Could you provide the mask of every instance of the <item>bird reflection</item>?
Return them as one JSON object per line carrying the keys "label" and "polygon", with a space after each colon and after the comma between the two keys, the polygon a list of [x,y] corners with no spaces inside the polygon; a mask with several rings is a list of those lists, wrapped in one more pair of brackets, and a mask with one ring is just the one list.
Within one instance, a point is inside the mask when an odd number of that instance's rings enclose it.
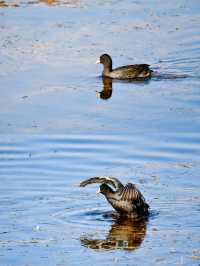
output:
{"label": "bird reflection", "polygon": [[112,95],[112,79],[110,78],[105,77],[107,78],[102,78],[103,84],[103,90],[100,92],[96,91],[98,96],[103,100],[108,100]]}
{"label": "bird reflection", "polygon": [[148,80],[141,79],[119,80],[115,81],[112,79],[108,77],[102,77],[103,87],[102,91],[96,91],[98,97],[102,99],[103,100],[108,100],[112,95],[112,84],[113,82],[122,83],[124,84],[131,83],[137,86],[144,86],[144,85],[149,83],[150,82],[149,78]]}
{"label": "bird reflection", "polygon": [[89,248],[97,250],[108,250],[121,249],[128,250],[132,251],[138,248],[141,244],[146,234],[146,231],[147,219],[145,219],[135,220],[122,217],[118,217],[115,221],[108,233],[106,239],[95,239],[88,237],[90,236],[85,236],[80,239],[82,245]]}

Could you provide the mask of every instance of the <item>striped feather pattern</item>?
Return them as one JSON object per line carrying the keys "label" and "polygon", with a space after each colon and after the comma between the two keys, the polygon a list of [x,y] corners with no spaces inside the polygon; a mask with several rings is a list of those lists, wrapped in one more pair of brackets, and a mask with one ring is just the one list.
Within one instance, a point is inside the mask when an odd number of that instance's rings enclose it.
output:
{"label": "striped feather pattern", "polygon": [[80,183],[80,186],[83,187],[89,184],[98,183],[105,184],[109,184],[115,188],[116,190],[121,189],[125,188],[124,187],[121,182],[117,179],[113,177],[103,176],[99,176],[101,177],[93,177],[85,180]]}
{"label": "striped feather pattern", "polygon": [[[100,186],[100,193],[102,193],[113,207],[116,210],[122,215],[127,215],[133,217],[143,215],[148,215],[149,213],[149,206],[146,202],[143,196],[137,187],[133,184],[129,183],[125,186],[123,186],[121,182],[117,179],[112,177],[105,177],[99,176],[101,177],[93,177],[83,181],[80,184],[81,188],[89,184],[98,183],[105,184]],[[113,191],[107,184],[112,185],[116,190],[117,191]]]}
{"label": "striped feather pattern", "polygon": [[142,194],[140,192],[136,187],[136,186],[130,183],[128,183],[124,188],[122,191],[121,198],[121,200],[130,201],[135,201],[141,198],[141,197],[143,198]]}
{"label": "striped feather pattern", "polygon": [[142,194],[141,193],[134,184],[128,183],[124,188],[122,191],[121,195],[121,199],[119,200],[130,202],[135,206],[137,212],[148,212],[149,206],[146,202]]}

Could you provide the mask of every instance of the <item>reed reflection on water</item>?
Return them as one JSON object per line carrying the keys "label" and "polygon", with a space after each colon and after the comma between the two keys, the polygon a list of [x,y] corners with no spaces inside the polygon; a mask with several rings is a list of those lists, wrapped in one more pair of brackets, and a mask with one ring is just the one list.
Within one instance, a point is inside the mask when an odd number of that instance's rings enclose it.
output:
{"label": "reed reflection on water", "polygon": [[18,7],[25,4],[27,5],[31,5],[43,3],[49,6],[64,5],[76,5],[80,4],[80,0],[39,0],[25,1],[12,1],[12,3],[9,1],[0,0],[0,7]]}
{"label": "reed reflection on water", "polygon": [[96,250],[110,250],[121,249],[128,250],[132,251],[140,247],[140,246],[144,239],[146,234],[147,220],[148,219],[142,219],[138,220],[129,218],[119,217],[119,216],[114,218],[114,222],[111,227],[105,239],[96,239],[86,235],[87,236],[82,236],[80,239],[81,244],[86,247]]}
{"label": "reed reflection on water", "polygon": [[8,6],[5,1],[1,0],[0,1],[0,7],[7,7]]}
{"label": "reed reflection on water", "polygon": [[48,5],[57,5],[61,4],[70,5],[72,4],[73,5],[79,4],[80,2],[80,0],[66,0],[62,1],[58,0],[38,0],[40,1],[35,1],[39,3],[39,2],[44,3]]}

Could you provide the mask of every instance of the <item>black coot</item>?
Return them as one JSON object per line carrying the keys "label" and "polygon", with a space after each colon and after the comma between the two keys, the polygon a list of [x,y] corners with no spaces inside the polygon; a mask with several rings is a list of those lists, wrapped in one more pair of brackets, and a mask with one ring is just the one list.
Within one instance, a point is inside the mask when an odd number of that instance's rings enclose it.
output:
{"label": "black coot", "polygon": [[103,77],[108,77],[114,79],[122,79],[126,80],[135,79],[147,79],[151,77],[151,73],[154,72],[150,69],[148,64],[139,64],[123,66],[113,69],[112,68],[112,61],[111,57],[107,54],[102,54],[104,55],[101,55],[97,62],[103,64],[104,68],[102,74]]}
{"label": "black coot", "polygon": [[[81,182],[79,186],[83,187],[89,184],[97,183],[101,183],[100,187],[98,192],[103,194],[115,210],[121,215],[132,217],[145,216],[149,214],[149,206],[146,202],[143,196],[139,190],[134,184],[129,183],[125,186],[117,179],[113,177],[93,177],[88,179]],[[109,185],[113,186],[115,190],[112,189]]]}

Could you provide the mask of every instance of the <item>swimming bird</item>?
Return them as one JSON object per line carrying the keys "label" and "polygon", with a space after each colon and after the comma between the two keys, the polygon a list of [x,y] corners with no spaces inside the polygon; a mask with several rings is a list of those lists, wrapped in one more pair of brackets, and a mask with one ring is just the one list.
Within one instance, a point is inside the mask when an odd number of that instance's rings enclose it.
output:
{"label": "swimming bird", "polygon": [[154,72],[150,69],[148,64],[139,64],[122,66],[114,69],[112,69],[112,60],[111,56],[107,54],[104,54],[100,56],[96,63],[100,63],[103,64],[103,70],[102,75],[103,77],[107,77],[115,79],[121,79],[125,80],[138,79],[147,79],[151,77],[151,73]]}
{"label": "swimming bird", "polygon": [[[135,217],[142,216],[147,216],[149,213],[149,206],[146,202],[143,196],[139,190],[134,184],[130,183],[124,186],[117,178],[111,177],[92,177],[81,182],[80,185],[81,187],[85,187],[86,185],[95,183],[99,183],[101,184],[99,188],[98,193],[99,193],[103,194],[106,198],[107,200],[118,213],[123,216]],[[108,185],[110,185],[116,190],[114,190]]]}

